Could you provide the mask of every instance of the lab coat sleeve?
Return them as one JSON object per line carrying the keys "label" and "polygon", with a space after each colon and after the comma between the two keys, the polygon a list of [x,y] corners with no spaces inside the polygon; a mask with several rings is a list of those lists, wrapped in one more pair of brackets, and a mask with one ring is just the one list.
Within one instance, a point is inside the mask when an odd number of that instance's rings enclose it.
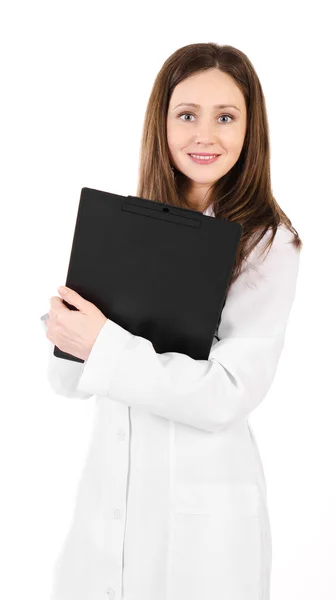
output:
{"label": "lab coat sleeve", "polygon": [[[47,375],[48,381],[51,387],[56,394],[71,398],[86,399],[90,398],[93,394],[90,392],[81,391],[77,389],[78,380],[83,370],[85,363],[81,363],[57,357],[53,355],[54,344],[46,337],[48,349],[47,370]],[[44,332],[48,330],[44,319],[48,316],[48,312],[40,317]]]}
{"label": "lab coat sleeve", "polygon": [[246,416],[260,404],[271,386],[284,343],[285,332],[294,298],[299,265],[300,253],[291,242],[293,234],[283,226],[278,227],[272,246],[267,253],[260,255],[271,229],[249,255],[243,271],[229,289],[218,330],[219,341],[212,346],[208,360],[196,360],[182,353],[172,352],[157,354],[149,340],[132,334],[109,319],[100,330],[79,378],[78,390],[84,393],[104,396],[136,408],[210,432],[216,432],[230,425],[234,420]]}

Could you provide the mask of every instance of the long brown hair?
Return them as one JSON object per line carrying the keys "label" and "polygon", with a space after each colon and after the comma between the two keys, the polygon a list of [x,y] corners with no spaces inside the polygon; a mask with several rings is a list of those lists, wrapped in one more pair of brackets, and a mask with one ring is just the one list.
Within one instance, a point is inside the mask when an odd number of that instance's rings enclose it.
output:
{"label": "long brown hair", "polygon": [[172,169],[167,138],[167,113],[171,95],[176,85],[193,74],[215,68],[231,76],[239,87],[244,96],[247,112],[247,127],[243,146],[238,160],[228,173],[224,175],[210,188],[204,210],[212,204],[215,217],[238,222],[243,226],[242,236],[237,252],[236,259],[228,289],[238,276],[248,255],[261,240],[269,228],[273,228],[263,252],[272,245],[278,227],[282,222],[293,234],[292,242],[298,252],[302,246],[302,241],[290,221],[273,196],[271,186],[269,129],[264,94],[258,77],[251,62],[243,52],[232,46],[213,43],[197,43],[185,46],[177,50],[165,61],[154,82],[147,106],[144,121],[141,143],[139,173],[137,196],[183,208],[189,208],[187,200],[183,193],[187,178],[183,173]]}

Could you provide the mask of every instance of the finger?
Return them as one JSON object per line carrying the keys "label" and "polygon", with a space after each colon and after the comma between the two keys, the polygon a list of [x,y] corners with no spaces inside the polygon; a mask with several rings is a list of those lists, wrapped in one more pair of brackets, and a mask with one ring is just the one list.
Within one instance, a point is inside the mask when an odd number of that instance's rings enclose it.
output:
{"label": "finger", "polygon": [[49,319],[51,319],[51,320],[56,318],[57,316],[57,311],[53,308],[51,307],[48,314],[49,314]]}
{"label": "finger", "polygon": [[47,338],[54,343],[54,341],[53,334],[48,330],[47,329],[46,336]]}
{"label": "finger", "polygon": [[50,298],[50,306],[48,314],[49,319],[48,320],[48,325],[52,325],[54,323],[58,321],[59,322],[63,317],[68,310],[63,303],[61,299],[62,298],[56,297],[55,296]]}
{"label": "finger", "polygon": [[57,289],[61,292],[62,297],[66,302],[84,314],[88,314],[92,309],[94,305],[90,302],[84,298],[77,292],[70,288],[66,288],[66,292],[62,294],[61,287]]}
{"label": "finger", "polygon": [[57,310],[64,309],[66,308],[62,298],[61,298],[57,296],[54,296],[50,298],[50,305],[53,309]]}

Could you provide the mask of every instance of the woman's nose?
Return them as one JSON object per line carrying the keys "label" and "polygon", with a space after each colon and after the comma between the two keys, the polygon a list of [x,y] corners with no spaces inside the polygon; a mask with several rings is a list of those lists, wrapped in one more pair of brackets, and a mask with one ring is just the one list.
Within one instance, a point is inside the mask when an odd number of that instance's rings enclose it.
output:
{"label": "woman's nose", "polygon": [[215,141],[215,137],[214,128],[212,124],[203,122],[197,124],[196,127],[195,137],[195,141],[197,141],[205,143],[211,143]]}

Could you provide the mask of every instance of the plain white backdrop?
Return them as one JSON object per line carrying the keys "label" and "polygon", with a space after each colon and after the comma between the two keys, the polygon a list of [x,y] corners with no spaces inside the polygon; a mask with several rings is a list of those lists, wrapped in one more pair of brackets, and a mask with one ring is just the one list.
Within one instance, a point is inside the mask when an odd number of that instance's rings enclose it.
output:
{"label": "plain white backdrop", "polygon": [[47,384],[47,341],[39,317],[49,310],[49,300],[65,282],[81,187],[89,187],[127,195],[136,193],[140,140],[145,108],[156,75],[165,59],[179,47],[199,41],[234,45],[248,55],[258,73],[266,99],[271,139],[273,193],[303,240],[299,279],[282,357],[270,392],[251,417],[266,475],[273,542],[272,600],[333,600],[336,596],[336,507],[335,310],[335,134],[334,57],[336,49],[329,2],[210,2],[128,3],[72,0],[0,3],[1,103],[1,324],[0,509],[0,597],[7,600],[22,598],[48,600],[53,565],[70,524],[77,486],[86,455],[96,402],[58,397]]}

